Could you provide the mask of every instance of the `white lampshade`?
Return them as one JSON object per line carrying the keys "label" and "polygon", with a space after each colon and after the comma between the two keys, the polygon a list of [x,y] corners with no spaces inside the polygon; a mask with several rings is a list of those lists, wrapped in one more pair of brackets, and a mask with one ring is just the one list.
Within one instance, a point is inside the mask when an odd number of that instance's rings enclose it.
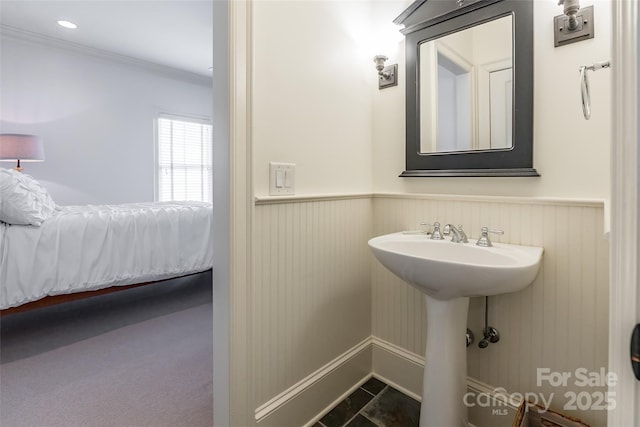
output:
{"label": "white lampshade", "polygon": [[18,134],[0,134],[0,161],[18,161],[17,170],[21,170],[20,165],[21,161],[25,162],[44,161],[44,152],[42,140],[40,137],[34,135]]}

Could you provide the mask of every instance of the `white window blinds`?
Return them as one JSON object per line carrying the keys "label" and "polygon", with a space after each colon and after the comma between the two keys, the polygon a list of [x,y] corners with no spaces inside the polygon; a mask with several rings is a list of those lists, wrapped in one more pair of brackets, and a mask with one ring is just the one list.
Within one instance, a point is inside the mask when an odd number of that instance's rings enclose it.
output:
{"label": "white window blinds", "polygon": [[159,201],[184,200],[190,200],[211,202],[212,198],[212,128],[210,124],[194,119],[190,119],[161,116],[158,120],[158,196]]}

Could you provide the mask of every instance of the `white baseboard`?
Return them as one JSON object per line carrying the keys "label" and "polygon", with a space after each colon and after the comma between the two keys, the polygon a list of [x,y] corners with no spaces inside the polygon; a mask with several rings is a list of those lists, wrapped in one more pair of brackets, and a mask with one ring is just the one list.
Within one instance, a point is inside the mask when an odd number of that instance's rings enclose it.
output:
{"label": "white baseboard", "polygon": [[368,374],[357,383],[350,388],[340,396],[328,405],[319,413],[305,424],[303,427],[311,427],[319,421],[329,412],[336,406],[365,383],[374,375]]}
{"label": "white baseboard", "polygon": [[[414,353],[373,336],[371,340],[374,376],[419,401],[421,400],[424,365],[424,358]],[[469,419],[470,427],[511,427],[518,405],[505,401],[495,388],[468,376],[467,381],[468,401],[470,406],[469,411]]]}
{"label": "white baseboard", "polygon": [[312,424],[334,406],[371,377],[372,368],[371,357],[371,338],[369,337],[310,375],[262,405],[255,410],[255,418],[257,425],[267,427],[280,427],[308,425]]}
{"label": "white baseboard", "polygon": [[371,340],[373,369],[374,375],[386,383],[390,385],[417,400],[421,401],[424,366],[424,358],[395,345],[380,339],[372,336]]}
{"label": "white baseboard", "polygon": [[[424,358],[407,350],[375,337],[371,336],[350,349],[329,363],[259,407],[255,411],[256,425],[264,427],[310,426],[314,424],[332,408],[373,376],[381,380],[418,401],[421,401]],[[469,377],[467,383],[470,427],[510,427],[518,406],[513,402],[505,402],[495,388]]]}

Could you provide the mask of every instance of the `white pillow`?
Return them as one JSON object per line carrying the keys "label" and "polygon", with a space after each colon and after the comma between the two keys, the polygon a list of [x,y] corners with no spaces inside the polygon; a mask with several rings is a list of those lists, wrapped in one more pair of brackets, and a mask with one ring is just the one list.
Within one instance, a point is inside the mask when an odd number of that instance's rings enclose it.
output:
{"label": "white pillow", "polygon": [[0,221],[10,224],[19,225],[32,225],[39,226],[54,212],[56,205],[45,188],[40,183],[30,176],[12,169],[8,169],[0,168]]}

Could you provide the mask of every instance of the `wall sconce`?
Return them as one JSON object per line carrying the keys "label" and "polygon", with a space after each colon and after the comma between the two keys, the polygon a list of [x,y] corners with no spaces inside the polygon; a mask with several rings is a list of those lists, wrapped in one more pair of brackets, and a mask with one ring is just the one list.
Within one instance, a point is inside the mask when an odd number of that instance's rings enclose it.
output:
{"label": "wall sconce", "polygon": [[559,0],[558,5],[564,5],[563,11],[564,15],[559,15],[554,17],[554,46],[557,47],[589,39],[594,37],[594,29],[593,6],[591,6],[581,9],[579,4],[579,0]]}
{"label": "wall sconce", "polygon": [[44,153],[42,139],[36,135],[16,134],[0,134],[0,161],[17,161],[17,165],[14,169],[21,172],[23,168],[19,165],[21,161],[35,162],[36,161],[44,161]]}
{"label": "wall sconce", "polygon": [[373,60],[376,65],[376,69],[378,72],[379,77],[378,82],[379,89],[382,89],[393,86],[397,86],[397,64],[386,66],[384,65],[388,58],[384,55],[376,55]]}

